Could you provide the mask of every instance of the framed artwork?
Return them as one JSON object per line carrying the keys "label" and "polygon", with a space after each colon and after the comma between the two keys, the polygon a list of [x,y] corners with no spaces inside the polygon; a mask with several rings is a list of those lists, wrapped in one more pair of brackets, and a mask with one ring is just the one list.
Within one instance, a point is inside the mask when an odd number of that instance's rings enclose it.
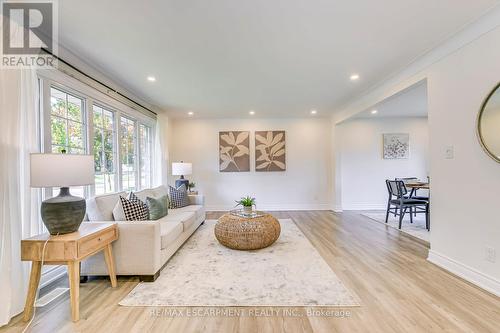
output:
{"label": "framed artwork", "polygon": [[250,164],[249,145],[250,141],[249,137],[250,131],[226,131],[222,132],[219,132],[219,172],[246,172],[250,171]]}
{"label": "framed artwork", "polygon": [[409,159],[409,133],[389,133],[387,134],[383,134],[383,159]]}
{"label": "framed artwork", "polygon": [[257,172],[276,171],[286,171],[286,154],[285,135],[285,131],[255,131],[255,169]]}

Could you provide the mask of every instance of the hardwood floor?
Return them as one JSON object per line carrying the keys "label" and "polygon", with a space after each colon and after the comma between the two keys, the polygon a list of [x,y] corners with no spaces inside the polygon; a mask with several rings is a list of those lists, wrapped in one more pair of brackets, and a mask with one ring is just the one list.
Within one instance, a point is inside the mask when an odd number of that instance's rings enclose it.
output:
{"label": "hardwood floor", "polygon": [[[500,299],[444,271],[426,260],[428,247],[384,225],[368,221],[366,217],[354,212],[337,213],[323,211],[279,212],[272,213],[279,218],[292,218],[347,287],[360,297],[361,307],[344,308],[344,316],[336,317],[335,313],[310,315],[302,308],[293,309],[292,313],[269,316],[210,316],[190,317],[163,312],[166,308],[120,307],[116,304],[131,291],[138,282],[137,278],[118,278],[118,288],[110,288],[108,280],[96,279],[81,285],[80,296],[80,322],[72,324],[68,295],[37,311],[31,332],[202,332],[460,332],[500,332]],[[13,319],[9,327],[1,328],[0,332],[19,332],[24,326],[20,315]],[[209,213],[207,218],[212,219],[219,217],[221,213]]]}

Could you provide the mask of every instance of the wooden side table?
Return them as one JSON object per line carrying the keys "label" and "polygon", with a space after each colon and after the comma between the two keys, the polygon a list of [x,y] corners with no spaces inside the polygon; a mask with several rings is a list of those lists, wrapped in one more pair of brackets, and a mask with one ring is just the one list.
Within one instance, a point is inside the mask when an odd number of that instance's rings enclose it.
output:
{"label": "wooden side table", "polygon": [[116,287],[117,283],[114,266],[111,243],[118,239],[118,229],[116,223],[93,223],[85,222],[80,227],[78,231],[73,233],[56,236],[52,236],[47,233],[35,236],[21,241],[21,259],[24,261],[32,261],[31,273],[24,311],[24,321],[29,321],[32,316],[34,303],[41,275],[42,263],[42,252],[45,242],[48,240],[45,250],[44,261],[44,265],[67,265],[70,290],[71,309],[72,321],[79,321],[79,294],[80,272],[80,262],[86,258],[93,255],[102,250],[104,250],[105,259],[112,287]]}

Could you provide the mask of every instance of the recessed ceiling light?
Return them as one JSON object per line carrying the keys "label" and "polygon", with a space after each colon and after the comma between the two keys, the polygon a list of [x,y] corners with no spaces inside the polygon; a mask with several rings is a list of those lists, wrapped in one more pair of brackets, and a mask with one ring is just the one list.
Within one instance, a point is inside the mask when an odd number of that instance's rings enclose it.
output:
{"label": "recessed ceiling light", "polygon": [[250,115],[255,115],[255,111],[251,110],[249,112]]}
{"label": "recessed ceiling light", "polygon": [[355,81],[359,79],[360,78],[359,74],[352,74],[350,77],[351,82],[352,81]]}
{"label": "recessed ceiling light", "polygon": [[190,111],[188,113],[189,116],[193,116],[194,114],[194,112]]}
{"label": "recessed ceiling light", "polygon": [[313,115],[317,114],[317,110],[312,110],[309,112]]}
{"label": "recessed ceiling light", "polygon": [[371,114],[376,114],[379,112],[377,110],[373,110],[372,109]]}
{"label": "recessed ceiling light", "polygon": [[147,79],[149,82],[155,82],[156,80],[157,79],[153,76],[148,76]]}

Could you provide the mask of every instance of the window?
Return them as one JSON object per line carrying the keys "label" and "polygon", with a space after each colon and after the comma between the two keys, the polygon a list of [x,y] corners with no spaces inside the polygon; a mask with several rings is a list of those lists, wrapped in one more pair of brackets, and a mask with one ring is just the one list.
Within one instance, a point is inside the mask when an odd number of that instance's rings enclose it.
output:
{"label": "window", "polygon": [[84,101],[80,98],[51,87],[51,125],[52,153],[61,153],[64,149],[67,153],[76,154],[81,154],[85,153],[85,128]]}
{"label": "window", "polygon": [[115,165],[116,153],[115,144],[114,113],[104,108],[94,104],[93,107],[93,149],[95,165],[95,194],[111,193],[116,191],[116,172]]}
{"label": "window", "polygon": [[[51,152],[54,153],[82,154],[86,153],[86,131],[84,105],[84,100],[80,98],[58,89],[52,87],[50,91],[51,113],[50,111],[51,143]],[[78,196],[84,197],[84,187],[73,187],[71,190],[72,194]],[[52,195],[57,196],[59,192],[60,188],[52,188]]]}
{"label": "window", "polygon": [[[152,154],[154,146],[153,138],[155,119],[148,116],[112,98],[85,84],[79,82],[58,71],[40,71],[39,75],[40,93],[42,147],[44,152],[60,153],[64,150],[69,154],[93,154],[95,165],[95,185],[71,188],[71,194],[83,197],[121,191],[133,191],[152,186]],[[44,199],[59,194],[59,188],[43,190]]]}
{"label": "window", "polygon": [[136,125],[134,121],[125,117],[121,117],[120,124],[121,130],[120,128],[121,136],[120,140],[121,150],[121,168],[122,186],[122,190],[127,191],[136,190],[136,134],[135,136],[136,129]]}
{"label": "window", "polygon": [[151,128],[145,125],[141,124],[139,126],[139,146],[140,164],[139,168],[140,176],[140,188],[146,188],[151,187],[151,178],[152,174],[151,170],[152,164],[152,139]]}

